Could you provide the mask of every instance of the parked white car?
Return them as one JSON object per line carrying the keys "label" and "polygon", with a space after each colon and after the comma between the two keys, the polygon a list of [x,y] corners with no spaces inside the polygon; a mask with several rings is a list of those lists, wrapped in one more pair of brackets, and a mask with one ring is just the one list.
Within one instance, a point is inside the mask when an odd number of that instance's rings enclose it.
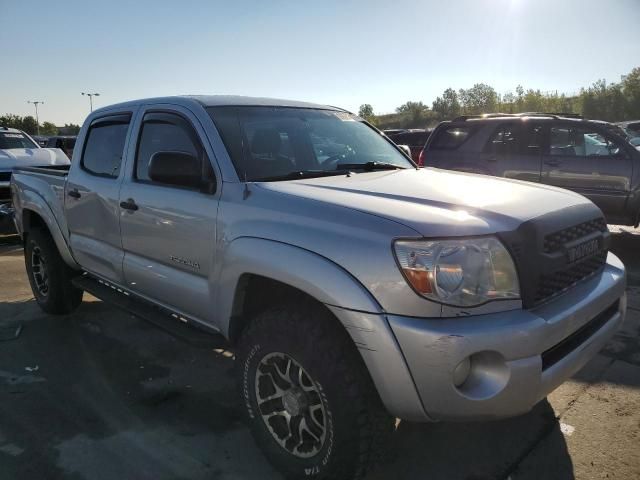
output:
{"label": "parked white car", "polygon": [[0,224],[6,223],[12,211],[10,185],[10,181],[13,168],[17,167],[38,166],[66,166],[70,165],[70,160],[62,150],[57,148],[41,148],[35,140],[23,131],[12,128],[0,126]]}

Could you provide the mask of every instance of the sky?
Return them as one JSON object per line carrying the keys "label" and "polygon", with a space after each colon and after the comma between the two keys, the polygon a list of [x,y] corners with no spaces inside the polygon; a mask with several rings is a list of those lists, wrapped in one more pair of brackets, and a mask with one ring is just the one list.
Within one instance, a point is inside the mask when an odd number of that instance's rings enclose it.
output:
{"label": "sky", "polygon": [[602,78],[614,83],[640,63],[640,0],[457,0],[453,1],[401,0],[332,0],[312,1],[182,0],[178,1],[116,0],[94,1],[56,0],[0,0],[0,114],[34,115],[34,108],[27,100],[45,101],[39,108],[40,122],[81,123],[89,112],[89,101],[80,92],[100,92],[93,105],[98,107],[136,98],[185,94],[234,94],[294,99],[335,105],[357,112],[360,104],[371,103],[375,113],[390,113],[407,100],[422,101],[429,105],[445,88],[467,88],[478,82],[488,83],[500,93],[513,92],[519,83],[526,88],[572,93]]}

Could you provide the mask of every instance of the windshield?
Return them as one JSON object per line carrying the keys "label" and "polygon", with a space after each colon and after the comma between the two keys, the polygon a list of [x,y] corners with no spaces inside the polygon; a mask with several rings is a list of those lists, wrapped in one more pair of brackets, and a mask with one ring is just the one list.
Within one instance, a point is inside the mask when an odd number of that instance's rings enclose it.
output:
{"label": "windshield", "polygon": [[0,132],[0,149],[16,149],[35,148],[39,147],[25,135],[21,133],[15,132]]}
{"label": "windshield", "polygon": [[356,116],[344,112],[315,109],[280,107],[211,107],[207,109],[219,131],[240,178],[248,181],[271,180],[281,180],[300,172],[307,176],[339,174],[347,170],[371,170],[379,168],[410,168],[415,166],[386,139]]}

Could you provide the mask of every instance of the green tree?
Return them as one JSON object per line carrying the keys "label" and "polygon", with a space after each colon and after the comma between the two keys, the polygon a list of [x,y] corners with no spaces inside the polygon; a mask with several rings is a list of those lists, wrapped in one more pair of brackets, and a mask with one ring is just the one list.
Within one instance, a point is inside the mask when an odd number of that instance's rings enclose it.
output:
{"label": "green tree", "polygon": [[489,85],[483,83],[479,83],[468,89],[460,89],[458,94],[464,113],[471,114],[478,114],[495,112],[498,102],[498,97],[496,91]]}
{"label": "green tree", "polygon": [[81,128],[79,125],[70,123],[72,124],[66,124],[58,129],[58,133],[62,135],[78,135],[79,132]]}
{"label": "green tree", "polygon": [[457,92],[451,88],[447,88],[443,93],[442,97],[437,97],[432,106],[432,109],[435,113],[438,120],[452,119],[460,115],[461,108]]}
{"label": "green tree", "polygon": [[21,123],[20,121],[21,127],[16,127],[19,128],[28,134],[32,135],[37,133],[37,125],[36,120],[34,117],[30,116],[25,116],[27,117],[23,117]]}
{"label": "green tree", "polygon": [[396,111],[400,119],[402,124],[407,126],[404,128],[423,128],[431,123],[435,120],[435,116],[428,106],[421,101],[409,101],[398,107]]}
{"label": "green tree", "polygon": [[396,108],[396,113],[409,113],[414,114],[420,115],[418,114],[426,113],[430,108],[421,101],[416,102],[414,101],[407,101],[406,103]]}
{"label": "green tree", "polygon": [[16,115],[10,114],[6,114],[0,117],[0,126],[5,126],[11,128],[15,128],[22,129],[22,117]]}
{"label": "green tree", "polygon": [[612,83],[608,84],[604,79],[596,81],[592,86],[587,89],[581,89],[580,98],[582,106],[582,115],[588,118],[610,121],[619,121],[624,119],[629,115],[630,111],[629,105],[632,100],[621,84]]}
{"label": "green tree", "polygon": [[376,118],[371,104],[362,104],[359,108],[358,115],[362,118],[371,123],[374,124],[376,123]]}
{"label": "green tree", "polygon": [[628,74],[622,83],[622,92],[626,100],[625,119],[636,119],[640,118],[640,67],[636,67]]}
{"label": "green tree", "polygon": [[57,135],[58,131],[58,128],[53,123],[49,122],[44,122],[41,127],[39,132],[43,135],[48,135],[50,136]]}

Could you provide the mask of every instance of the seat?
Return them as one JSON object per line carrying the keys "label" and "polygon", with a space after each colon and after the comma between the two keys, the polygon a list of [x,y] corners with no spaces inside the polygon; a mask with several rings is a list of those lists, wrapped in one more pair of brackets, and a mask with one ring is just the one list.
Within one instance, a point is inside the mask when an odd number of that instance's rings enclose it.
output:
{"label": "seat", "polygon": [[273,128],[263,128],[255,131],[251,141],[251,160],[247,166],[247,173],[252,178],[257,178],[284,175],[294,170],[295,166],[291,159],[281,154],[282,144],[281,136],[277,129]]}

